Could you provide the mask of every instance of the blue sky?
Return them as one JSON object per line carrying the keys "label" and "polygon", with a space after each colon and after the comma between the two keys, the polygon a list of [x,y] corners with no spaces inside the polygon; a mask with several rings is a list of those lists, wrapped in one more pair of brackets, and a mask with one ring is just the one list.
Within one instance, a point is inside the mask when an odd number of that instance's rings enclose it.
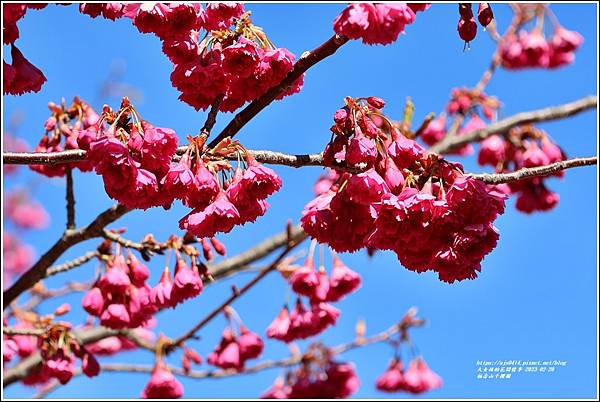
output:
{"label": "blue sky", "polygon": [[[417,306],[429,324],[413,331],[413,339],[431,367],[443,377],[444,387],[425,395],[432,398],[502,398],[519,397],[590,398],[596,395],[597,172],[594,167],[569,170],[564,180],[549,179],[549,187],[559,193],[562,201],[554,211],[527,216],[515,211],[512,199],[505,214],[496,221],[501,233],[499,245],[484,261],[480,278],[451,285],[439,282],[434,273],[417,274],[401,267],[392,253],[378,253],[372,260],[363,252],[341,256],[346,263],[363,275],[363,288],[337,305],[343,311],[337,325],[318,338],[332,345],[352,339],[356,320],[366,317],[369,334],[388,328],[411,306]],[[406,96],[413,98],[417,122],[428,113],[442,111],[453,87],[474,85],[488,64],[495,45],[482,29],[466,53],[456,31],[456,5],[437,4],[419,16],[394,45],[382,47],[351,42],[306,74],[303,92],[269,106],[238,134],[245,147],[297,153],[321,151],[328,140],[333,114],[347,96],[379,96],[387,100],[386,113],[393,118],[400,118]],[[114,22],[80,15],[76,7],[51,6],[42,10],[30,10],[19,24],[21,38],[16,42],[27,58],[43,70],[49,80],[38,94],[4,98],[4,119],[19,111],[26,118],[17,133],[33,146],[42,136],[47,102],[80,95],[99,110],[104,102],[118,108],[118,98],[98,99],[98,88],[116,62],[126,65],[123,81],[144,93],[136,106],[144,118],[156,125],[173,128],[181,138],[198,131],[206,117],[177,100],[177,92],[169,83],[171,64],[161,52],[158,38],[141,34],[126,20]],[[566,102],[597,92],[596,5],[559,4],[551,6],[565,27],[579,31],[585,38],[573,65],[557,70],[497,71],[486,91],[504,103],[499,117]],[[332,21],[342,8],[343,4],[251,4],[253,19],[276,45],[287,47],[297,55],[320,44],[332,34]],[[312,198],[311,187],[322,170],[310,167],[299,170],[279,166],[285,187],[268,201],[273,205],[259,222],[239,228],[222,238],[231,255],[282,229],[287,219],[297,220],[304,204]],[[137,398],[149,377],[143,374],[102,374],[99,379],[77,378],[51,395],[57,398],[95,397]],[[206,289],[201,296],[175,310],[160,314],[158,329],[171,337],[183,333],[229,294],[231,284],[243,285],[250,277],[245,273]],[[273,274],[233,305],[249,328],[261,333],[277,313],[286,294],[284,280]],[[50,228],[25,236],[42,253],[64,229],[64,181],[44,178],[22,168],[16,180],[35,185],[35,195],[52,214]],[[224,380],[183,380],[186,398],[255,397],[268,388],[279,373],[278,369]],[[587,112],[565,120],[541,125],[572,157],[597,155],[596,112]],[[132,212],[112,227],[128,227],[127,236],[137,240],[150,231],[160,240],[178,231],[177,220],[187,212],[180,205],[167,212],[158,209]],[[519,374],[508,380],[477,381],[475,362],[483,360],[564,360],[568,364],[552,374]],[[342,355],[355,362],[362,384],[355,397],[390,397],[375,390],[374,381],[385,368],[392,353],[390,346],[380,344]],[[113,203],[105,194],[98,175],[75,173],[78,224],[84,224]],[[193,345],[205,357],[218,341],[225,322],[220,316],[208,325]],[[48,281],[48,286],[58,286],[68,279],[83,280],[92,277],[96,265],[90,264]],[[84,317],[79,295],[46,303],[44,313],[68,300],[74,307],[68,318],[79,323]],[[106,361],[152,363],[152,355],[134,351]],[[283,357],[288,351],[281,343],[268,342],[263,358]],[[508,5],[493,5],[499,26],[504,29],[511,18]],[[5,391],[5,397],[28,397],[32,390],[16,384]],[[66,253],[62,259],[76,257],[99,243],[93,240]],[[151,263],[155,283],[163,263],[160,256]],[[468,171],[483,171],[472,158],[463,160]],[[216,132],[230,120],[231,113],[219,116]]]}

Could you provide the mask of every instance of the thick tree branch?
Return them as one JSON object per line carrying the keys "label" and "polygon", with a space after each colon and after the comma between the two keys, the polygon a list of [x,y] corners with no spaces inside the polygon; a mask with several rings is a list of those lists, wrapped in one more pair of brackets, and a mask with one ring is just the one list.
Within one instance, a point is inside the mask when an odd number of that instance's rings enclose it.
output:
{"label": "thick tree branch", "polygon": [[439,154],[444,154],[463,145],[474,142],[478,142],[494,134],[498,134],[505,135],[511,128],[525,124],[556,120],[571,116],[593,108],[597,107],[597,96],[588,96],[579,100],[561,105],[527,112],[522,112],[489,125],[483,129],[475,130],[467,134],[460,136],[446,137],[441,141],[433,145],[429,150]]}
{"label": "thick tree branch", "polygon": [[209,145],[209,149],[213,147],[225,138],[232,137],[246,124],[278,96],[293,85],[298,78],[311,67],[327,57],[333,54],[343,45],[348,41],[348,38],[336,34],[329,39],[317,48],[312,51],[306,52],[298,59],[290,73],[277,85],[268,90],[267,92],[255,100],[234,116],[230,122]]}
{"label": "thick tree branch", "polygon": [[8,327],[4,326],[2,329],[3,334],[6,335],[11,336],[18,335],[35,336],[39,336],[43,335],[46,331],[45,329],[35,328],[20,328]]}
{"label": "thick tree branch", "polygon": [[488,184],[498,184],[511,182],[525,179],[533,177],[544,176],[550,175],[559,171],[571,168],[584,166],[595,165],[597,164],[597,157],[588,157],[586,158],[575,158],[554,163],[548,165],[530,168],[523,168],[516,171],[508,173],[486,174],[470,174],[471,177],[481,180]]}
{"label": "thick tree branch", "polygon": [[67,250],[74,245],[92,238],[101,236],[105,226],[115,221],[131,209],[121,204],[117,204],[98,215],[88,226],[75,230],[66,231],[56,243],[27,271],[19,277],[19,278],[13,285],[3,292],[3,310],[23,292],[30,288],[36,283],[47,276],[48,268]]}

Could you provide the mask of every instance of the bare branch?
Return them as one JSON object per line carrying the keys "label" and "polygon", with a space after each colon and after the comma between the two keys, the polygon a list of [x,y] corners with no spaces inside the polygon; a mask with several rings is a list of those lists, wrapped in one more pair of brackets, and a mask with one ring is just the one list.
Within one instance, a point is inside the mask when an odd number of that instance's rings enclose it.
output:
{"label": "bare branch", "polygon": [[67,218],[66,229],[69,230],[75,229],[75,203],[73,183],[72,168],[66,168],[66,200]]}
{"label": "bare branch", "polygon": [[100,255],[98,251],[89,251],[83,255],[67,262],[49,267],[46,272],[46,277],[52,276],[57,274],[63,272],[67,271],[82,265],[96,257]]}
{"label": "bare branch", "polygon": [[511,182],[525,179],[533,177],[546,176],[557,172],[563,170],[576,167],[595,165],[597,164],[597,157],[589,157],[585,158],[575,158],[554,163],[548,165],[530,168],[523,168],[516,171],[508,173],[486,174],[472,174],[469,176],[483,181],[488,184],[498,184]]}
{"label": "bare branch", "polygon": [[327,57],[333,54],[343,45],[348,41],[348,38],[336,34],[322,44],[317,48],[311,51],[303,53],[294,65],[292,70],[281,83],[273,87],[251,103],[238,113],[234,117],[230,122],[209,145],[209,149],[213,147],[225,138],[235,136],[239,130],[278,96],[293,85],[296,80],[306,71],[311,67]]}
{"label": "bare branch", "polygon": [[4,326],[2,329],[3,334],[6,335],[11,336],[18,335],[35,336],[39,336],[43,335],[46,331],[45,329],[35,328],[20,328],[8,327]]}
{"label": "bare branch", "polygon": [[478,142],[494,134],[505,135],[511,128],[525,124],[556,120],[571,116],[593,108],[597,107],[597,96],[588,96],[579,100],[561,105],[527,112],[522,112],[489,125],[484,128],[470,132],[464,135],[451,137],[447,136],[441,141],[433,145],[429,151],[441,154],[446,153],[463,145],[474,142]]}
{"label": "bare branch", "polygon": [[13,285],[3,292],[3,310],[23,292],[30,288],[36,283],[47,276],[48,268],[68,249],[74,245],[92,238],[101,236],[105,226],[115,221],[131,209],[121,204],[117,204],[112,207],[99,214],[88,226],[75,230],[65,232],[61,238],[27,271],[19,277]]}
{"label": "bare branch", "polygon": [[216,123],[216,117],[218,113],[221,104],[225,96],[226,95],[222,94],[217,96],[212,104],[205,123],[201,130],[201,134],[206,135],[206,137],[210,136],[211,131]]}
{"label": "bare branch", "polygon": [[[86,156],[86,152],[82,150],[69,150],[60,152],[46,153],[35,153],[3,152],[3,164],[24,164],[51,165],[81,161],[85,160]],[[296,155],[283,153],[274,151],[258,150],[248,150],[249,154],[260,163],[278,165],[283,165],[292,167],[313,166],[321,166],[323,163],[322,153],[308,154],[300,154]],[[228,159],[236,161],[239,157],[236,154]],[[185,151],[186,146],[178,148],[178,152]],[[178,159],[177,155],[174,160]]]}

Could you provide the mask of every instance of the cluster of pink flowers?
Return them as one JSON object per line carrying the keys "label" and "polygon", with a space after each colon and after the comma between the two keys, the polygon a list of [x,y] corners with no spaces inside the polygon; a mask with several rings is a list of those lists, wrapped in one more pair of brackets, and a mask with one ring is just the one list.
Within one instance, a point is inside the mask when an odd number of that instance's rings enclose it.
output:
{"label": "cluster of pink flowers", "polygon": [[42,72],[25,58],[21,51],[13,44],[19,37],[19,31],[16,23],[23,17],[28,9],[40,9],[46,7],[48,4],[20,3],[3,3],[3,44],[11,44],[11,64],[6,63],[3,59],[3,94],[20,95],[29,92],[38,92],[46,81],[46,78]]}
{"label": "cluster of pink flowers", "polygon": [[417,12],[427,10],[431,4],[423,3],[352,3],[345,8],[335,19],[333,23],[335,32],[350,39],[362,39],[362,42],[369,45],[376,44],[387,45],[397,40],[399,34],[404,33],[405,26],[411,24],[415,21]]}
{"label": "cluster of pink flowers", "polygon": [[[194,150],[202,149],[201,153],[205,154],[207,150],[203,148],[205,138],[200,137],[201,145],[193,144],[179,162],[171,166],[163,182],[165,189],[177,198],[181,199],[185,205],[194,209],[179,221],[180,228],[200,238],[211,238],[218,232],[226,233],[232,230],[234,226],[252,222],[265,213],[269,206],[265,199],[280,189],[282,184],[281,178],[272,170],[257,162],[239,143],[226,140],[222,144],[218,144],[214,149],[219,149],[222,155],[237,154],[246,166],[243,170],[239,164],[234,170],[229,163],[204,161],[200,155],[191,156]],[[225,175],[230,174],[231,179],[225,179],[220,183],[215,176],[218,171]],[[216,154],[213,150],[211,154],[214,158]]]}
{"label": "cluster of pink flowers", "polygon": [[[451,94],[451,98],[447,106],[447,111],[449,115],[461,114],[462,122],[457,131],[456,135],[461,136],[479,129],[485,128],[487,124],[484,119],[491,120],[495,119],[500,104],[496,98],[487,95],[481,91],[476,91],[466,88],[453,88]],[[436,118],[429,122],[427,126],[422,130],[420,137],[424,143],[431,146],[442,140],[447,134],[447,116],[443,113]],[[454,154],[463,156],[473,154],[474,150],[472,144],[466,144],[450,151],[449,154]]]}
{"label": "cluster of pink flowers", "polygon": [[149,381],[140,395],[142,398],[151,399],[171,399],[180,398],[183,394],[184,390],[183,386],[164,363],[160,362],[156,364]]}
{"label": "cluster of pink flowers", "polygon": [[309,350],[313,358],[304,362],[295,370],[287,374],[285,379],[281,377],[277,378],[272,387],[260,396],[264,399],[321,399],[348,398],[358,390],[360,382],[352,363],[338,362],[333,360],[330,352],[320,345],[310,345]]}
{"label": "cluster of pink flowers", "polygon": [[423,393],[433,389],[442,387],[442,379],[428,367],[422,357],[417,357],[409,363],[408,369],[404,370],[403,365],[401,360],[394,358],[390,363],[388,369],[376,380],[376,386],[378,390],[386,392],[394,392],[403,391],[415,394]]}
{"label": "cluster of pink flowers", "polygon": [[[69,333],[70,327],[68,323],[60,322],[50,327],[45,334],[36,339],[32,336],[16,335],[9,338],[4,337],[4,346],[10,348],[17,346],[16,352],[22,359],[39,350],[43,361],[33,369],[22,381],[26,385],[39,385],[48,383],[52,379],[56,379],[62,384],[68,383],[74,375],[76,370],[75,364],[77,358],[81,360],[81,370],[86,376],[91,377],[97,376],[100,371],[100,365],[92,353],[85,347],[81,345]],[[21,328],[32,328],[31,324],[25,324],[21,322],[16,325]]]}
{"label": "cluster of pink flowers", "polygon": [[[299,339],[304,339],[319,334],[331,325],[335,324],[341,312],[329,303],[338,301],[357,290],[361,284],[361,278],[359,274],[346,266],[337,256],[333,253],[333,267],[330,275],[328,276],[324,266],[319,267],[318,272],[315,268],[312,255],[315,243],[313,243],[310,254],[303,266],[293,267],[293,271],[289,274],[288,281],[292,289],[298,296],[295,308],[290,312],[287,304],[283,307],[267,329],[267,337],[287,342]],[[310,309],[306,308],[300,296],[308,297]]]}
{"label": "cluster of pink flowers", "polygon": [[550,40],[546,40],[542,31],[537,28],[530,32],[522,30],[515,34],[505,37],[500,45],[500,54],[502,62],[502,66],[508,69],[519,69],[536,67],[543,68],[555,68],[570,64],[574,61],[575,57],[574,53],[584,40],[581,35],[574,31],[570,31],[560,26],[557,26]]}
{"label": "cluster of pink flowers", "polygon": [[[209,3],[204,10],[199,3],[178,3],[134,3],[130,4],[114,3],[113,9],[105,5],[87,3],[80,6],[81,11],[94,17],[101,14],[107,18],[114,19],[121,17],[128,17],[141,33],[153,33],[161,39],[163,51],[174,65],[170,81],[181,93],[179,99],[197,109],[206,109],[222,96],[219,111],[233,111],[264,94],[267,90],[281,82],[293,68],[295,56],[285,48],[277,48],[269,40],[262,30],[252,24],[241,3]],[[302,75],[276,99],[299,92],[303,84]],[[206,30],[206,35],[200,32]]]}
{"label": "cluster of pink flowers", "polygon": [[207,360],[208,363],[223,369],[233,369],[239,371],[243,371],[246,361],[260,356],[264,348],[264,343],[258,334],[250,331],[240,322],[239,325],[239,333],[238,335],[230,324],[223,332],[221,340],[212,352],[208,355]]}
{"label": "cluster of pink flowers", "polygon": [[114,256],[106,265],[106,271],[86,294],[82,300],[82,306],[90,314],[100,318],[100,323],[106,327],[118,329],[125,328],[135,328],[145,325],[159,309],[172,307],[190,298],[195,297],[204,289],[200,273],[195,264],[190,268],[183,258],[177,257],[174,276],[172,279],[167,265],[164,270],[158,283],[153,289],[146,282],[150,274],[149,269],[134,256],[131,252],[126,259],[121,255]]}
{"label": "cluster of pink flowers", "polygon": [[43,205],[36,201],[31,199],[28,193],[23,190],[15,190],[7,192],[4,202],[4,216],[12,222],[17,227],[23,229],[42,229],[48,226],[50,218]]}
{"label": "cluster of pink flowers", "polygon": [[[63,101],[59,106],[53,102],[49,102],[48,107],[51,113],[50,117],[45,121],[44,126],[45,133],[33,152],[48,153],[57,152],[65,150],[71,150],[80,148],[78,141],[81,134],[89,130],[93,130],[99,120],[99,116],[89,104],[76,96],[69,107]],[[49,165],[30,165],[31,169],[48,177],[61,177],[65,175],[67,169],[77,168],[84,172],[90,171],[92,167],[88,161],[80,161],[61,164]]]}
{"label": "cluster of pink flowers", "polygon": [[116,329],[127,328],[135,328],[147,322],[158,309],[151,300],[152,289],[146,282],[150,274],[149,269],[136,258],[133,254],[129,254],[127,261],[123,255],[117,255],[111,258],[106,264],[106,270],[96,283],[84,296],[82,300],[82,306],[90,314],[100,318],[101,324],[107,327]]}
{"label": "cluster of pink flowers", "polygon": [[154,126],[146,121],[141,119],[126,97],[124,98],[120,110],[116,113],[106,105],[100,118],[95,124],[79,132],[77,140],[79,147],[87,151],[87,160],[95,170],[97,174],[102,175],[107,195],[131,208],[146,209],[155,206],[170,206],[172,200],[168,192],[163,191],[162,179],[168,171],[178,144],[178,138],[173,130]]}
{"label": "cluster of pink flowers", "polygon": [[[435,269],[442,281],[452,282],[476,277],[481,261],[496,245],[498,233],[492,222],[504,211],[505,195],[475,179],[465,176],[459,164],[446,161],[438,155],[428,153],[414,141],[407,138],[369,101],[363,102],[347,98],[344,112],[336,112],[336,123],[331,131],[337,136],[324,151],[325,161],[333,153],[333,167],[340,169],[340,164],[357,166],[354,159],[348,163],[351,146],[345,144],[355,140],[365,133],[363,126],[373,133],[361,137],[373,143],[375,137],[379,146],[375,153],[361,152],[360,164],[368,169],[359,174],[340,171],[340,178],[330,189],[306,205],[301,221],[304,229],[314,240],[327,244],[336,251],[354,251],[367,246],[377,249],[394,250],[405,267],[418,272]],[[371,115],[383,116],[387,122],[381,129],[372,124]]]}
{"label": "cluster of pink flowers", "polygon": [[[546,6],[536,5],[520,5],[517,11],[525,23],[535,17],[536,25],[532,30],[528,31],[524,23],[519,25],[519,29],[506,35],[499,44],[499,53],[503,67],[509,69],[538,68],[555,68],[570,64],[574,61],[575,57],[574,53],[583,42],[583,37],[577,32],[568,30],[561,26],[556,18]],[[551,37],[547,39],[545,35],[542,22],[546,19],[547,14],[551,14],[549,20],[554,29]]]}
{"label": "cluster of pink flowers", "polygon": [[[472,9],[472,5],[469,3],[459,3],[459,20],[457,28],[460,38],[465,41],[465,47],[476,37],[477,31],[477,26]],[[492,9],[489,3],[479,3],[478,14],[478,20],[484,29],[494,18]]]}
{"label": "cluster of pink flowers", "polygon": [[[521,126],[511,130],[508,135],[508,139],[495,135],[489,137],[482,141],[478,157],[479,165],[489,165],[495,168],[496,172],[509,172],[524,168],[543,166],[564,160],[566,156],[562,149],[552,141],[548,134],[542,130],[529,126]],[[527,213],[550,210],[558,204],[560,198],[558,194],[548,189],[545,184],[546,178],[540,176],[528,179],[495,186],[507,195],[516,194],[516,208],[520,211]],[[563,177],[565,171],[559,171],[552,176]]]}

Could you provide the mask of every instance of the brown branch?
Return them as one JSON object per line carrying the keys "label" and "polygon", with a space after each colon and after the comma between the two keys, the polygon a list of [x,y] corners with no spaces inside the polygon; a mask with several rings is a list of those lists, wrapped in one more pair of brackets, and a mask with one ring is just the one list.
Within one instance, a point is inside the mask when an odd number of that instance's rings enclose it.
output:
{"label": "brown branch", "polygon": [[198,331],[224,310],[229,305],[245,293],[271,272],[277,269],[278,266],[285,256],[304,240],[306,238],[306,234],[304,234],[296,239],[288,238],[286,247],[269,266],[264,269],[239,290],[236,289],[228,298],[211,312],[197,324],[184,334],[173,341],[166,347],[165,352],[169,353],[181,345],[187,340],[195,337],[196,332]]}
{"label": "brown branch", "polygon": [[329,39],[317,48],[301,55],[288,75],[278,85],[274,86],[235,115],[231,121],[209,145],[209,149],[213,147],[225,138],[234,136],[246,124],[277,97],[287,89],[293,85],[296,80],[306,71],[311,67],[327,57],[333,54],[343,45],[348,41],[348,38],[336,34]]}
{"label": "brown branch", "polygon": [[595,165],[597,164],[597,157],[588,157],[584,158],[577,158],[556,162],[548,165],[530,168],[523,168],[513,172],[508,173],[486,174],[470,174],[471,177],[481,180],[488,184],[498,184],[512,182],[533,177],[546,176],[567,169],[584,166]]}
{"label": "brown branch", "polygon": [[[32,164],[41,165],[52,165],[82,161],[86,159],[86,152],[82,150],[69,150],[60,152],[46,153],[3,152],[3,164],[9,164],[28,165]],[[321,166],[323,163],[323,158],[321,153],[309,154],[300,154],[294,155],[274,151],[258,150],[248,150],[249,154],[260,163],[278,165],[283,165],[292,167],[313,166]],[[232,155],[229,159],[235,161],[238,159],[238,155]],[[187,147],[179,147],[178,151],[183,150]]]}
{"label": "brown branch", "polygon": [[576,101],[557,106],[531,111],[519,113],[489,125],[484,128],[470,132],[462,136],[446,137],[441,141],[433,145],[429,151],[441,154],[446,153],[463,145],[474,142],[478,142],[492,135],[497,134],[505,135],[511,128],[525,124],[556,120],[571,116],[593,108],[597,107],[597,96],[588,96]]}
{"label": "brown branch", "polygon": [[46,271],[46,277],[52,276],[72,269],[82,265],[86,263],[96,257],[100,255],[98,251],[89,251],[83,255],[74,259],[61,264],[49,267]]}
{"label": "brown branch", "polygon": [[71,230],[64,233],[61,237],[30,269],[20,276],[16,282],[9,288],[3,292],[3,310],[21,294],[40,280],[46,277],[48,269],[64,252],[74,245],[92,238],[101,236],[105,226],[113,222],[129,211],[129,208],[121,204],[117,204],[112,207],[99,214],[88,226],[75,230]]}
{"label": "brown branch", "polygon": [[204,125],[201,130],[201,134],[209,137],[212,129],[216,123],[216,117],[218,113],[221,104],[225,96],[226,95],[222,94],[217,96],[212,104],[206,120]]}
{"label": "brown branch", "polygon": [[66,200],[67,218],[66,229],[69,230],[75,229],[75,205],[74,190],[73,181],[72,168],[66,168]]}
{"label": "brown branch", "polygon": [[19,335],[34,336],[39,336],[43,335],[46,331],[45,329],[35,328],[20,328],[8,327],[4,326],[2,329],[3,334],[9,336]]}

